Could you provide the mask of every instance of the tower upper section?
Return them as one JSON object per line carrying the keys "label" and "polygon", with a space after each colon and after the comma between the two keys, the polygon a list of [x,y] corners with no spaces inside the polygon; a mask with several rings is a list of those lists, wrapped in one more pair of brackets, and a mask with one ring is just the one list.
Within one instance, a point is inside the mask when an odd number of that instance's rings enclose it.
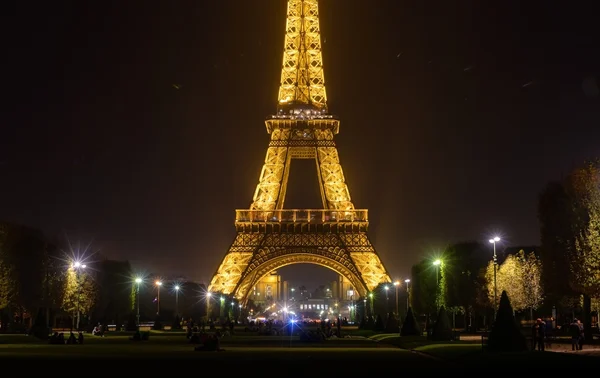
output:
{"label": "tower upper section", "polygon": [[316,115],[324,115],[328,113],[326,92],[323,67],[319,21],[318,0],[288,0],[286,28],[281,79],[278,100],[278,115],[301,114],[310,117]]}

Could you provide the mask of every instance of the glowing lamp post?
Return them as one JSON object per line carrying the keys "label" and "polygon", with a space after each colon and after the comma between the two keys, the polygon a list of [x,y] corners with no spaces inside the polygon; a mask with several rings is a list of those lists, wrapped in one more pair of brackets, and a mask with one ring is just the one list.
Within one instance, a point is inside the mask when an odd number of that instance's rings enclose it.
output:
{"label": "glowing lamp post", "polygon": [[205,296],[206,296],[206,305],[207,321],[210,320],[210,301],[212,294],[209,292],[207,292]]}
{"label": "glowing lamp post", "polygon": [[160,289],[162,285],[162,281],[158,280],[155,283],[157,287],[157,317],[160,313]]}
{"label": "glowing lamp post", "polygon": [[179,295],[180,286],[179,285],[175,285],[174,288],[176,296],[176,312],[176,316],[178,316],[178,293]]}
{"label": "glowing lamp post", "polygon": [[497,305],[497,262],[496,247],[496,243],[500,241],[500,238],[496,236],[488,241],[493,244],[493,257],[494,279],[494,318],[496,317]]}
{"label": "glowing lamp post", "polygon": [[409,299],[410,295],[409,288],[409,284],[411,280],[410,279],[406,279],[405,281],[406,285],[407,297],[407,311],[408,313],[408,308],[410,307],[409,303],[410,303]]}
{"label": "glowing lamp post", "polygon": [[394,282],[395,290],[396,310],[396,314],[398,317],[399,312],[398,299],[398,289],[400,285],[400,283],[401,282],[398,281]]}
{"label": "glowing lamp post", "polygon": [[73,268],[75,272],[75,276],[78,293],[77,298],[77,306],[76,304],[77,311],[76,330],[79,330],[80,320],[80,308],[81,298],[82,284],[80,283],[80,279],[79,275],[80,271],[86,268],[87,266],[78,261],[75,261],[72,265]]}
{"label": "glowing lamp post", "polygon": [[433,261],[433,265],[435,266],[436,270],[436,285],[440,284],[439,283],[439,268],[441,264],[441,260],[439,259],[435,259],[437,260]]}
{"label": "glowing lamp post", "polygon": [[136,317],[137,321],[137,326],[139,330],[140,322],[140,284],[141,284],[143,280],[139,277],[135,279],[136,287],[136,295],[137,309],[137,313]]}

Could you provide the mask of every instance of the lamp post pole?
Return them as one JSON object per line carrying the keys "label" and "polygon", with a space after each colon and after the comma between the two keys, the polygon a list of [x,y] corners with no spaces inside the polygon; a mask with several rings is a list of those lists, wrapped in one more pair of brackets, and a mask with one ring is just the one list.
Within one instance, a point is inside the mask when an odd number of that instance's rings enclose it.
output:
{"label": "lamp post pole", "polygon": [[206,294],[206,305],[207,323],[210,319],[210,304],[211,294],[212,293],[208,292]]}
{"label": "lamp post pole", "polygon": [[75,327],[78,332],[80,324],[81,295],[82,289],[82,285],[80,281],[80,270],[86,268],[86,264],[81,264],[78,260],[72,264],[72,266],[75,272],[75,277],[77,288],[77,296],[76,313],[77,311],[76,318],[76,325]]}
{"label": "lamp post pole", "polygon": [[496,242],[500,241],[500,238],[496,236],[488,241],[493,244],[493,257],[494,279],[494,319],[496,318],[497,308],[497,263],[496,246]]}
{"label": "lamp post pole", "polygon": [[142,283],[142,279],[141,278],[137,278],[135,279],[136,287],[136,295],[137,309],[137,313],[136,317],[138,330],[139,330],[140,322],[140,284]]}
{"label": "lamp post pole", "polygon": [[410,279],[406,279],[405,281],[406,285],[407,297],[407,313],[410,306],[410,294],[409,287]]}
{"label": "lamp post pole", "polygon": [[398,296],[398,290],[400,283],[401,282],[397,281],[395,283],[394,281],[395,291],[396,309],[396,314],[398,317],[399,313]]}
{"label": "lamp post pole", "polygon": [[178,294],[181,286],[177,285],[173,288],[175,289],[176,297],[176,304],[175,308],[176,316],[178,316]]}
{"label": "lamp post pole", "polygon": [[156,281],[157,289],[157,316],[159,316],[160,312],[160,289],[162,285],[162,282],[160,281]]}

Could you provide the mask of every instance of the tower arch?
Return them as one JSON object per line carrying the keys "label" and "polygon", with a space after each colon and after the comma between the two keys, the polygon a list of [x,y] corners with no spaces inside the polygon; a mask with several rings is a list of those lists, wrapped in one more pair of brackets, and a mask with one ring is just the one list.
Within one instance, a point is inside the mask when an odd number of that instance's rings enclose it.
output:
{"label": "tower arch", "polygon": [[347,279],[353,286],[360,296],[366,296],[369,290],[354,265],[351,261],[346,261],[345,253],[340,253],[334,248],[291,248],[289,249],[269,249],[257,252],[265,257],[257,264],[250,266],[237,286],[233,293],[234,297],[244,303],[246,302],[248,295],[254,286],[263,278],[273,271],[275,271],[285,266],[296,264],[312,264],[324,267],[331,270]]}

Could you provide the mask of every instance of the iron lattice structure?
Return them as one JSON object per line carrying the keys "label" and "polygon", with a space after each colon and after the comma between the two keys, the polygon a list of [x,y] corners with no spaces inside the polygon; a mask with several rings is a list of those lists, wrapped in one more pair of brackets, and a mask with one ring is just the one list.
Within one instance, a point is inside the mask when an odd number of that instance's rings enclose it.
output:
{"label": "iron lattice structure", "polygon": [[[380,284],[392,281],[368,237],[368,210],[355,209],[344,176],[334,138],[339,131],[340,121],[328,113],[322,59],[317,0],[288,0],[288,7],[282,71],[277,113],[266,120],[266,128],[271,137],[250,210],[236,210],[236,236],[207,290],[233,296],[244,302],[249,292],[262,277],[283,266],[299,263],[317,264],[331,269],[349,280],[362,297]],[[284,201],[292,159],[313,159],[316,163],[323,209],[284,209]]]}

